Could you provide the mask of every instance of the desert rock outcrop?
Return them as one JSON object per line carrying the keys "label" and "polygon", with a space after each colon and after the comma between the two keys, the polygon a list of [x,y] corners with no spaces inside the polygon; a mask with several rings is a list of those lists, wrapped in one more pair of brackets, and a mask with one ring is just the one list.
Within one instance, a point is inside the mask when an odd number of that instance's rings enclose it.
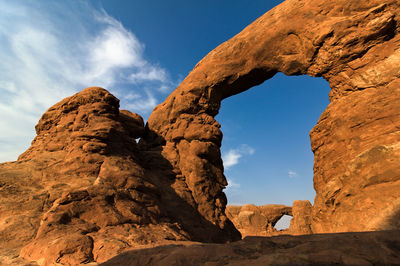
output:
{"label": "desert rock outcrop", "polygon": [[311,227],[312,217],[312,206],[310,202],[306,200],[300,201],[302,200],[297,200],[293,202],[292,211],[292,217],[293,217],[290,222],[290,226],[288,232],[289,233],[293,235],[297,235],[310,234],[312,233]]}
{"label": "desert rock outcrop", "polygon": [[[154,109],[148,121],[149,134],[145,135],[143,142],[150,147],[158,146],[162,154],[185,180],[192,192],[200,213],[208,220],[222,227],[226,218],[223,211],[225,200],[222,190],[226,184],[219,156],[222,134],[219,123],[213,118],[218,112],[222,100],[259,84],[280,72],[289,75],[309,75],[326,79],[331,86],[330,104],[310,133],[312,149],[315,155],[314,172],[314,184],[316,195],[312,213],[311,230],[316,233],[391,229],[399,228],[400,198],[400,36],[399,32],[400,8],[397,0],[347,1],[287,0],[262,16],[233,38],[217,47],[201,60],[172,94],[161,104]],[[210,196],[200,197],[205,192]]]}
{"label": "desert rock outcrop", "polygon": [[274,227],[281,217],[285,215],[289,215],[292,216],[292,208],[288,206],[282,205],[274,204],[259,206],[249,204],[242,206],[227,206],[226,210],[226,214],[228,218],[232,221],[236,228],[239,230],[243,237],[250,236],[267,236],[278,235],[279,233]]}
{"label": "desert rock outcrop", "polygon": [[195,266],[210,265],[220,265],[241,266],[250,265],[254,266],[279,265],[347,265],[351,266],[358,265],[398,265],[400,260],[400,231],[369,232],[338,234],[325,234],[298,236],[256,237],[248,237],[243,240],[228,244],[199,244],[172,246],[165,246],[142,250],[135,250],[124,253],[100,265],[102,266],[139,265],[173,265],[182,266],[191,265]]}
{"label": "desert rock outcrop", "polygon": [[119,109],[119,100],[102,88],[92,87],[65,99],[50,108],[42,117],[36,127],[37,135],[29,149],[19,157],[18,161],[0,165],[1,183],[0,198],[1,224],[0,228],[1,246],[8,255],[2,258],[4,263],[22,248],[20,255],[27,260],[36,261],[44,264],[59,263],[72,265],[94,261],[102,262],[120,253],[126,249],[170,241],[189,240],[211,242],[222,242],[240,239],[240,233],[232,226],[224,231],[202,218],[190,201],[190,193],[184,183],[177,180],[168,163],[161,159],[158,151],[142,151],[134,138],[142,137],[145,131],[143,120],[139,115]]}
{"label": "desert rock outcrop", "polygon": [[[312,234],[311,226],[312,210],[312,206],[310,202],[306,200],[303,201],[299,200],[295,200],[292,206],[288,206],[276,204],[272,204],[260,206],[249,204],[241,206],[227,206],[225,212],[227,216],[241,233],[243,238],[247,236],[276,236],[284,234],[297,235]],[[285,215],[292,216],[289,228],[278,231],[275,227],[276,223]]]}
{"label": "desert rock outcrop", "polygon": [[[154,110],[145,127],[141,116],[127,111],[119,110],[119,100],[102,88],[89,88],[54,105],[42,117],[36,127],[37,135],[29,149],[19,157],[18,161],[0,164],[0,259],[9,264],[19,252],[23,258],[46,264],[54,263],[75,264],[94,261],[101,262],[128,249],[172,241],[228,242],[240,239],[240,235],[225,213],[227,200],[223,190],[227,185],[220,153],[222,134],[219,123],[215,119],[223,99],[235,95],[263,82],[280,72],[290,75],[307,75],[325,78],[331,85],[330,104],[310,133],[312,149],[315,155],[314,174],[315,202],[311,209],[307,203],[295,203],[292,212],[299,215],[292,228],[306,228],[304,233],[319,233],[399,229],[400,201],[400,11],[398,0],[375,0],[367,1],[345,0],[330,1],[316,0],[288,0],[262,16],[236,36],[219,46],[202,59],[173,93]],[[399,248],[389,234],[375,258]],[[347,258],[338,254],[343,251],[338,246],[335,263],[340,263]],[[268,240],[261,240],[260,245],[266,248],[274,244]],[[369,252],[369,246],[363,246],[363,251]],[[329,250],[332,244],[320,247]],[[310,249],[319,244],[312,242]]]}

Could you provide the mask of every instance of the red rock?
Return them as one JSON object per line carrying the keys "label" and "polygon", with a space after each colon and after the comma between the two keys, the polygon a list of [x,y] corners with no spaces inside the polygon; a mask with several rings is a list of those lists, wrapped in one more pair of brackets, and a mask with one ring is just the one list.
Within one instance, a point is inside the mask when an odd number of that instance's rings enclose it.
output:
{"label": "red rock", "polygon": [[225,231],[205,220],[186,200],[191,197],[190,190],[181,181],[172,179],[175,175],[167,161],[162,159],[159,150],[141,150],[134,139],[142,136],[145,132],[143,120],[139,115],[126,111],[119,111],[119,100],[102,88],[87,88],[81,92],[63,100],[52,107],[43,115],[36,127],[37,135],[29,149],[19,157],[17,162],[1,164],[2,185],[0,193],[1,201],[1,220],[7,222],[0,225],[1,245],[9,255],[1,261],[8,261],[20,251],[20,255],[27,260],[39,262],[43,265],[58,263],[73,265],[95,261],[102,262],[130,248],[171,241],[191,240],[210,242],[222,242],[239,239],[240,235],[232,225],[230,230]]}
{"label": "red rock", "polygon": [[100,265],[102,266],[137,265],[191,265],[195,266],[206,265],[319,265],[397,265],[400,260],[400,230],[394,231],[330,234],[321,234],[298,236],[254,237],[247,237],[242,240],[228,244],[210,244],[172,245],[146,249],[128,251]]}
{"label": "red rock", "polygon": [[233,38],[217,47],[201,60],[172,94],[161,104],[154,109],[148,121],[149,132],[142,140],[142,144],[153,147],[157,145],[191,191],[198,210],[209,221],[223,228],[226,218],[224,214],[225,198],[222,191],[226,184],[219,156],[222,134],[219,123],[214,119],[219,110],[222,100],[259,84],[280,72],[290,75],[306,75],[326,78],[331,87],[330,98],[331,102],[310,134],[312,149],[315,155],[314,171],[315,203],[312,211],[311,228],[314,233],[379,230],[399,228],[398,218],[400,211],[400,137],[399,133],[400,115],[400,43],[399,27],[400,13],[398,1],[352,1],[288,0],[262,16]]}
{"label": "red rock", "polygon": [[243,237],[250,236],[270,236],[287,233],[287,230],[280,231],[278,232],[274,227],[281,217],[285,215],[289,215],[292,216],[292,208],[288,206],[282,205],[274,204],[259,206],[252,205],[248,205],[240,206],[227,206],[226,210],[226,214],[228,218],[232,221],[236,228],[239,230]]}
{"label": "red rock", "polygon": [[[276,236],[284,234],[297,235],[311,234],[312,206],[310,202],[306,200],[305,201],[295,200],[292,207],[283,205],[273,204],[258,206],[253,205],[233,206],[227,206],[226,211],[226,215],[240,232],[243,238],[249,236]],[[275,228],[276,223],[285,215],[293,216],[292,217],[289,228],[277,231]]]}
{"label": "red rock", "polygon": [[[214,119],[222,100],[259,84],[280,72],[290,75],[304,74],[326,78],[332,89],[330,95],[331,102],[310,134],[312,149],[315,155],[314,172],[315,202],[310,216],[312,233],[399,229],[400,201],[400,133],[400,55],[400,9],[397,0],[382,1],[378,0],[365,1],[345,0],[330,1],[314,0],[287,0],[258,19],[233,38],[219,46],[202,59],[173,93],[153,111],[145,128],[139,115],[119,110],[118,99],[102,88],[89,88],[54,105],[42,117],[36,127],[37,135],[29,149],[15,162],[0,164],[0,258],[3,265],[13,261],[20,251],[24,258],[45,264],[64,263],[75,264],[92,261],[102,262],[130,248],[183,240],[223,243],[240,239],[240,234],[225,214],[227,200],[223,190],[227,186],[220,151],[222,136],[219,123]],[[297,258],[296,262],[335,263],[375,263],[380,260],[391,263],[396,254],[385,260],[384,246],[396,251],[396,242],[390,238],[369,258],[370,247],[365,243],[363,256],[346,257],[347,251],[339,246],[331,252],[332,244],[322,245],[315,254],[311,250],[320,242],[312,242],[306,252],[307,258]],[[301,228],[308,226],[309,205],[296,209],[305,216],[293,223]],[[281,255],[277,253],[259,260],[267,263]],[[219,255],[232,252],[231,246],[224,246]],[[289,263],[292,250],[282,261]],[[280,247],[285,249],[288,244],[285,240]],[[266,241],[263,245],[267,247],[273,243]]]}
{"label": "red rock", "polygon": [[312,217],[312,206],[310,202],[306,200],[303,201],[297,200],[293,202],[292,211],[292,217],[293,217],[290,222],[290,226],[288,232],[289,233],[293,235],[297,235],[310,234],[312,233],[311,227]]}

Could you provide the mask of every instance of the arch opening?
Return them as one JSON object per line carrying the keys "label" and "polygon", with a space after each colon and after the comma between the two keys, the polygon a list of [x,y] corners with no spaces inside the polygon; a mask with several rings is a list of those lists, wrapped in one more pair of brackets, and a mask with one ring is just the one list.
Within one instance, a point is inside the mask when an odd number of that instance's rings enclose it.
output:
{"label": "arch opening", "polygon": [[329,84],[325,79],[306,76],[289,76],[279,73],[272,78],[261,84],[232,97],[225,99],[221,104],[220,112],[215,118],[221,125],[221,130],[224,135],[221,149],[228,186],[224,191],[228,199],[228,205],[236,205],[253,204],[257,205],[274,204],[283,204],[291,206],[294,200],[308,200],[312,203],[316,193],[313,188],[313,164],[314,156],[311,150],[309,135],[310,130],[315,126],[320,116],[329,103]]}
{"label": "arch opening", "polygon": [[280,231],[286,230],[289,229],[291,220],[293,219],[293,217],[289,215],[283,215],[277,222],[274,226],[275,230]]}

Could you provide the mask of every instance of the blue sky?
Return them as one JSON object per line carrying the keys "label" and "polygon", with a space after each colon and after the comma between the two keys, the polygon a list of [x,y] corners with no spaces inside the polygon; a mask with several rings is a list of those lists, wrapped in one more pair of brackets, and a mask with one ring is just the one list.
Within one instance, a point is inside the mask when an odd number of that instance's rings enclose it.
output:
{"label": "blue sky", "polygon": [[[12,1],[0,0],[0,161],[12,161],[26,149],[35,135],[34,126],[44,111],[58,101],[89,86],[102,86],[121,99],[121,107],[138,113],[146,119],[155,105],[160,103],[183,79],[200,59],[221,43],[232,37],[257,18],[282,1],[241,0],[197,1],[172,0],[168,1],[121,1],[102,0],[80,1],[46,1],[20,0]],[[308,134],[329,102],[328,97],[329,88],[327,82],[321,79],[306,77],[287,77],[280,73],[272,79],[259,86],[223,101],[220,113],[216,118],[222,125],[224,136],[222,149],[226,176],[230,184],[226,191],[230,204],[252,203],[257,205],[276,203],[291,205],[294,199],[304,199],[313,200],[312,174],[313,156],[310,147]]]}

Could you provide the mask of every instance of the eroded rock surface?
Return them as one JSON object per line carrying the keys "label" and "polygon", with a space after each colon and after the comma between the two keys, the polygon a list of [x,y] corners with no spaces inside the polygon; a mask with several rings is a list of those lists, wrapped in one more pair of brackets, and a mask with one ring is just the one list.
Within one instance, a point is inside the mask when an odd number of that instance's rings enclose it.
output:
{"label": "eroded rock surface", "polygon": [[[312,149],[315,155],[314,172],[314,185],[317,194],[311,211],[307,204],[293,206],[293,213],[299,212],[303,219],[295,222],[300,228],[311,223],[310,230],[314,233],[396,229],[400,228],[400,39],[399,34],[400,8],[397,0],[375,0],[367,1],[345,0],[330,1],[316,0],[287,0],[255,21],[241,32],[209,53],[166,100],[155,108],[145,128],[139,115],[118,109],[118,100],[102,88],[89,88],[56,104],[45,113],[36,127],[37,135],[30,148],[15,162],[0,164],[0,257],[5,264],[17,263],[18,252],[23,258],[46,264],[55,263],[74,264],[105,260],[130,248],[172,241],[226,242],[240,239],[240,235],[225,214],[227,200],[223,190],[227,184],[224,174],[220,151],[222,136],[219,123],[214,119],[222,100],[263,82],[279,72],[289,75],[305,74],[325,78],[331,85],[330,104],[310,133]],[[335,262],[343,263],[342,249],[335,252]],[[395,250],[398,244],[394,244],[387,250]],[[141,136],[139,145],[134,140]],[[321,246],[328,250],[332,245]]]}
{"label": "eroded rock surface", "polygon": [[288,231],[287,232],[293,235],[298,235],[311,234],[312,232],[311,228],[312,216],[312,207],[311,203],[307,200],[297,200],[293,202],[292,211],[292,217],[293,217],[290,222],[290,226]]}
{"label": "eroded rock surface", "polygon": [[[293,202],[293,206],[288,206],[276,204],[272,204],[260,206],[250,204],[241,206],[227,206],[226,211],[226,215],[233,223],[242,235],[242,239],[248,236],[276,236],[284,234],[297,235],[312,234],[311,226],[312,210],[312,206],[310,202],[306,200],[303,201],[297,200]],[[276,223],[285,215],[292,216],[289,228],[278,231],[275,227]]]}
{"label": "eroded rock surface", "polygon": [[173,265],[182,266],[191,265],[195,266],[206,265],[230,265],[235,266],[258,265],[262,266],[269,265],[383,265],[399,265],[400,257],[400,231],[383,231],[375,232],[308,235],[302,236],[252,237],[248,237],[243,240],[228,244],[193,244],[189,246],[177,246],[173,245],[126,252],[100,265],[103,266],[115,266],[124,265],[128,266],[141,265]]}
{"label": "eroded rock surface", "polygon": [[176,180],[172,168],[165,159],[163,160],[157,150],[142,151],[134,139],[142,136],[145,132],[143,120],[139,115],[123,110],[119,111],[119,100],[104,89],[93,87],[85,90],[54,105],[43,115],[36,127],[37,136],[28,150],[19,157],[18,161],[0,165],[1,184],[0,195],[0,210],[1,216],[0,233],[1,247],[4,251],[2,261],[8,264],[20,252],[21,257],[47,265],[54,263],[73,265],[94,261],[102,262],[130,248],[175,240],[189,240],[211,242],[222,242],[240,239],[240,233],[231,225],[230,230],[223,231],[203,218],[188,199],[191,195],[184,183]]}
{"label": "eroded rock surface", "polygon": [[[400,198],[400,37],[399,32],[400,8],[397,0],[382,1],[378,0],[365,1],[349,0],[328,1],[316,0],[287,0],[262,16],[233,38],[217,47],[201,60],[173,93],[161,104],[155,108],[148,121],[148,132],[142,142],[150,147],[159,147],[163,156],[168,159],[176,171],[187,183],[200,212],[207,219],[223,227],[225,222],[224,208],[225,200],[222,190],[226,184],[219,155],[222,135],[219,124],[214,118],[218,112],[222,100],[259,84],[280,72],[290,75],[306,75],[326,78],[331,87],[330,98],[331,102],[310,134],[312,149],[315,155],[314,172],[314,186],[317,193],[312,211],[311,228],[314,233],[331,232],[377,230],[399,228]],[[205,191],[209,197],[200,197]]]}
{"label": "eroded rock surface", "polygon": [[288,233],[285,231],[278,232],[274,227],[279,220],[282,216],[287,215],[292,216],[292,208],[288,206],[282,205],[274,204],[259,206],[249,204],[242,206],[227,206],[226,210],[226,214],[228,218],[232,221],[236,228],[239,230],[243,237],[250,236],[270,236],[277,235],[281,233]]}

